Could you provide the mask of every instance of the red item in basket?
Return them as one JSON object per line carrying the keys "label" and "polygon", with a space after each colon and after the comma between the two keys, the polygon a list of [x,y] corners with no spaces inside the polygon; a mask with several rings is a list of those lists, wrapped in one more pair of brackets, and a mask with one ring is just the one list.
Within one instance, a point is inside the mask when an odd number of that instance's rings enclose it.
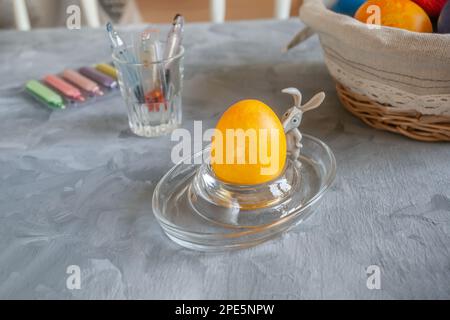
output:
{"label": "red item in basket", "polygon": [[444,6],[448,0],[412,0],[425,10],[430,17],[438,17]]}

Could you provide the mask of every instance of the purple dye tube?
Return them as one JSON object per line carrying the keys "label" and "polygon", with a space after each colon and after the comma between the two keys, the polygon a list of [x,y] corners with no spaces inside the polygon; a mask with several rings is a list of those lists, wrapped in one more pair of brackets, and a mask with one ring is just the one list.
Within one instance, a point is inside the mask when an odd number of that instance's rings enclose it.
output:
{"label": "purple dye tube", "polygon": [[79,69],[80,73],[103,86],[110,89],[116,88],[118,84],[116,80],[102,73],[91,67],[83,67]]}

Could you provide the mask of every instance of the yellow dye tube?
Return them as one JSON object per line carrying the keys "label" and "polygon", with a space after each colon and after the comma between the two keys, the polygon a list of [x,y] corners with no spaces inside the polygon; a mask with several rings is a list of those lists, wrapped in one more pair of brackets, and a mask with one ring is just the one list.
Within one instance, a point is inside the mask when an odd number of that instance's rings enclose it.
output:
{"label": "yellow dye tube", "polygon": [[115,79],[117,79],[117,70],[112,66],[108,64],[104,63],[100,63],[95,66],[96,69],[101,72]]}

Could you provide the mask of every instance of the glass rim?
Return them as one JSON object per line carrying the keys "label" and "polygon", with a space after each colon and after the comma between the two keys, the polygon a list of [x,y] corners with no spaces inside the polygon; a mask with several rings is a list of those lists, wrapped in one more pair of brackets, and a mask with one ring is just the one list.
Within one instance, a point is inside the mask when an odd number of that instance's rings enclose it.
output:
{"label": "glass rim", "polygon": [[[176,60],[177,60],[184,56],[184,46],[181,45],[180,48],[179,52],[174,56],[169,58],[163,59],[149,63],[131,63],[124,60],[118,57],[117,57],[115,49],[114,52],[113,50],[112,57],[114,62],[117,62],[124,65],[137,66],[146,66],[159,64],[166,63]],[[132,48],[132,46],[130,45],[126,47],[128,48]]]}

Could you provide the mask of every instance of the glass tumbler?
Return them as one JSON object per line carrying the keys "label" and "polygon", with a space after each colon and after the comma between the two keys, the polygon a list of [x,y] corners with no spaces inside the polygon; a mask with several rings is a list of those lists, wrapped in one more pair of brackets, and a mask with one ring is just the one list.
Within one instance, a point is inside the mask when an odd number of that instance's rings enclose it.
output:
{"label": "glass tumbler", "polygon": [[178,54],[168,59],[147,63],[131,63],[125,60],[116,52],[113,53],[113,61],[117,71],[120,89],[127,108],[129,126],[132,132],[138,136],[149,137],[153,137],[167,134],[180,125],[182,121],[182,94],[183,68],[184,48],[181,47]]}

